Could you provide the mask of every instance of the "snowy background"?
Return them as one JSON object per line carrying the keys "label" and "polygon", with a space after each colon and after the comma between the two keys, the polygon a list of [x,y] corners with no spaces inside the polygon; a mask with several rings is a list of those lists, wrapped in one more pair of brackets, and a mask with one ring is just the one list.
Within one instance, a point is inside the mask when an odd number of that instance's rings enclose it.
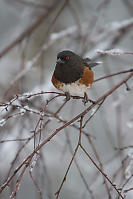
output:
{"label": "snowy background", "polygon": [[[88,57],[96,61],[103,62],[99,66],[94,68],[95,79],[114,73],[130,69],[133,69],[133,54],[124,52],[133,52],[133,0],[72,0],[68,1],[54,0],[1,0],[0,5],[0,110],[0,185],[2,186],[15,170],[34,149],[34,144],[39,144],[48,137],[59,127],[63,125],[63,121],[69,121],[88,107],[89,103],[84,107],[82,100],[71,99],[63,108],[55,118],[53,114],[61,105],[64,101],[64,97],[59,97],[52,101],[46,108],[46,112],[39,127],[43,127],[36,139],[36,143],[34,143],[34,134],[40,115],[40,110],[47,105],[47,101],[55,95],[38,93],[42,91],[47,92],[57,91],[51,83],[51,77],[55,66],[57,53],[65,49],[70,49],[84,57]],[[122,195],[127,199],[133,199],[133,91],[133,77],[128,81],[129,91],[126,89],[128,85],[123,85],[110,96],[105,101],[98,111],[87,124],[83,130],[90,135],[89,141],[86,136],[82,135],[82,142],[87,151],[117,187],[122,190]],[[30,166],[26,170],[20,182],[16,197],[19,199],[27,198],[32,199],[36,198],[53,199],[62,181],[69,164],[72,157],[71,151],[74,151],[78,141],[79,131],[71,125],[60,132],[41,148],[39,155],[35,155]],[[97,199],[118,198],[118,195],[114,189],[107,181],[105,183],[102,175],[94,166],[83,151],[79,150],[76,155],[76,163],[73,163],[70,169],[66,180],[61,190],[59,198],[68,199]],[[126,73],[95,82],[92,87],[88,92],[89,98],[96,100],[103,95],[125,77],[130,73]],[[0,194],[0,199],[6,199],[10,197],[16,188],[16,182],[22,169],[13,178],[9,184]],[[94,108],[84,116],[84,122],[93,114],[96,109]],[[103,51],[115,49],[104,54]],[[79,121],[74,123],[79,128]],[[31,171],[36,184],[30,174]],[[28,98],[29,94],[34,96]]]}

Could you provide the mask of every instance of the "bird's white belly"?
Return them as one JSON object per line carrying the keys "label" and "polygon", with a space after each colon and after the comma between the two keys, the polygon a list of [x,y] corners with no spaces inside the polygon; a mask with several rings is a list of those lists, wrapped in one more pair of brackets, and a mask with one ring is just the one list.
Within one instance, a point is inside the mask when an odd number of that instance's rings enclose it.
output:
{"label": "bird's white belly", "polygon": [[85,85],[81,84],[79,84],[79,81],[76,81],[76,82],[69,84],[64,84],[64,82],[61,86],[60,90],[62,90],[64,92],[69,92],[70,96],[71,95],[83,96],[87,89],[90,88],[90,84],[87,88]]}

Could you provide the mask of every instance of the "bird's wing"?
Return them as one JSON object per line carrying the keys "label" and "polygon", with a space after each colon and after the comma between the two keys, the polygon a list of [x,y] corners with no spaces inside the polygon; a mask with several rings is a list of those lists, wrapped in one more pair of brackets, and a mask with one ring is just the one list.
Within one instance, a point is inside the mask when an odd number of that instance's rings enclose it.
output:
{"label": "bird's wing", "polygon": [[90,69],[96,66],[97,65],[98,65],[102,62],[92,62],[90,58],[84,58],[84,60],[83,58],[84,62],[89,69],[90,67]]}

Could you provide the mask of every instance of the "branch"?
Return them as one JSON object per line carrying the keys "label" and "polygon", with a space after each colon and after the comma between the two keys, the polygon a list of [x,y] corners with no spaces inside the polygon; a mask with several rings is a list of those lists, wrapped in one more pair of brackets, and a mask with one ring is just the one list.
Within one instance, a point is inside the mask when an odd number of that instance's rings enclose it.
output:
{"label": "branch", "polygon": [[124,199],[124,198],[119,191],[115,184],[112,183],[112,182],[106,174],[102,171],[91,157],[87,152],[83,146],[81,144],[80,146],[83,151],[84,151],[87,156],[95,166],[99,171],[108,181],[108,183],[109,181],[112,186],[116,191],[121,198]]}
{"label": "branch", "polygon": [[83,117],[81,117],[80,120],[80,130],[78,143],[76,147],[73,155],[68,167],[64,177],[60,186],[58,190],[55,194],[56,195],[56,199],[60,198],[59,197],[60,192],[65,181],[66,181],[66,176],[67,178],[68,173],[73,162],[78,150],[81,143],[82,126],[83,118]]}
{"label": "branch", "polygon": [[116,49],[106,50],[98,50],[100,49],[96,50],[96,52],[101,54],[102,55],[107,55],[105,54],[112,55],[123,55],[124,54],[133,55],[133,52],[124,51],[120,49]]}
{"label": "branch", "polygon": [[69,121],[65,123],[65,124],[58,128],[52,133],[54,134],[52,134],[39,145],[36,148],[26,159],[22,162],[14,172],[12,176],[10,176],[6,182],[2,185],[0,189],[0,194],[5,188],[6,187],[7,187],[13,178],[17,173],[29,159],[31,160],[34,155],[35,154],[47,143],[56,135],[63,129],[70,125],[76,121],[80,118],[87,114],[95,105],[99,103],[103,100],[109,96],[116,90],[121,86],[133,76],[133,72],[130,73],[130,74],[121,81],[115,86],[107,92],[102,96],[97,99],[95,103],[96,104],[93,104],[88,107],[82,112],[75,117]]}
{"label": "branch", "polygon": [[57,1],[55,1],[55,3],[50,7],[49,7],[48,11],[43,13],[36,21],[23,32],[13,41],[6,47],[5,48],[5,49],[0,52],[0,58],[2,58],[4,56],[12,49],[18,44],[23,41],[26,37],[29,37],[40,24],[43,23],[44,19],[49,16],[49,15],[54,9],[57,5]]}

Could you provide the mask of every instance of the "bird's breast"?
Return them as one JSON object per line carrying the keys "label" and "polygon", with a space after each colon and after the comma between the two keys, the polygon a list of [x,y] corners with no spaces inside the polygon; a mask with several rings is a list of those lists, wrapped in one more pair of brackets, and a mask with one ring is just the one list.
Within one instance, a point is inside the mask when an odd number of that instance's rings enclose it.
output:
{"label": "bird's breast", "polygon": [[65,67],[58,67],[58,65],[55,69],[54,74],[55,78],[60,81],[67,84],[72,83],[76,81],[81,77],[83,73],[83,69],[78,67],[74,67],[76,66],[72,67],[67,66]]}

